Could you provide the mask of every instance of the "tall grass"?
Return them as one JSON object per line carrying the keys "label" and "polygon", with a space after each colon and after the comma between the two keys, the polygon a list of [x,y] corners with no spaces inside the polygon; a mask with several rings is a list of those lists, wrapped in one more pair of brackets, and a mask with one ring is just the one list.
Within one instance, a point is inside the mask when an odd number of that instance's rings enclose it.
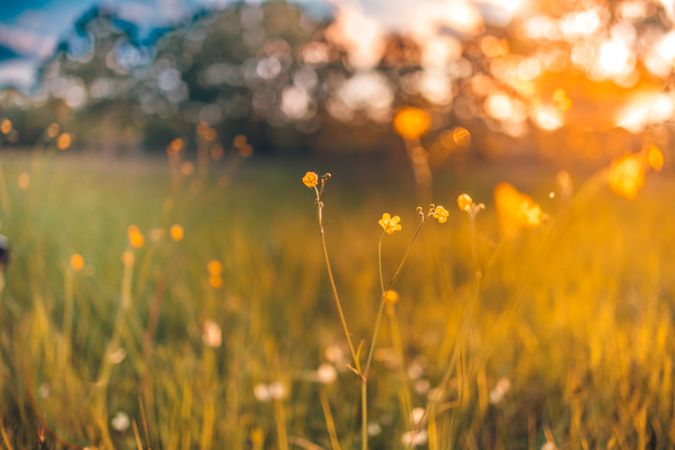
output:
{"label": "tall grass", "polygon": [[[628,202],[601,188],[563,207],[547,194],[554,189],[554,170],[509,171],[510,181],[537,199],[552,220],[503,241],[491,193],[506,171],[489,166],[437,177],[433,200],[452,210],[447,224],[427,223],[409,248],[419,221],[410,189],[382,171],[379,178],[358,177],[347,182],[346,171],[336,170],[325,195],[324,227],[332,271],[360,367],[355,365],[333,300],[311,197],[299,181],[304,165],[243,164],[235,173],[221,167],[179,176],[160,161],[104,164],[79,158],[11,156],[2,160],[10,209],[2,208],[1,229],[13,246],[0,306],[0,445],[9,448],[254,448],[356,448],[362,445],[363,395],[351,366],[367,376],[365,428],[369,449],[405,448],[422,430],[431,449],[593,448],[669,448],[675,445],[673,404],[673,295],[675,287],[673,212],[667,207],[675,198],[675,185],[667,175],[652,177],[636,199]],[[379,219],[383,211],[401,214],[403,230],[384,238],[381,249],[382,284],[378,268]],[[488,207],[472,222],[454,206],[456,196],[465,190]],[[134,223],[146,238],[143,247],[133,250],[133,265],[121,261],[129,246],[126,228]],[[389,305],[380,301],[407,248],[411,250],[395,282],[399,302]],[[220,261],[222,284],[211,284],[208,263]],[[76,272],[69,262],[74,252],[83,255],[86,267]],[[185,228],[184,240],[172,241],[169,230],[174,223]],[[22,172],[31,176],[28,185],[19,183]],[[381,304],[381,324],[374,331]]]}

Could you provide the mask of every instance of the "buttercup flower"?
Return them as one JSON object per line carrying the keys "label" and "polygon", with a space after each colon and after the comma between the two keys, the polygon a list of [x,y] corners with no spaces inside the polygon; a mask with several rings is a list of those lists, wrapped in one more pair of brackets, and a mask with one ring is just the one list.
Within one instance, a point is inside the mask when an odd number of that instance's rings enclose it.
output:
{"label": "buttercup flower", "polygon": [[403,228],[400,223],[401,219],[398,215],[392,216],[388,213],[384,213],[381,218],[378,222],[381,227],[383,228],[384,232],[391,236],[395,231],[399,231]]}
{"label": "buttercup flower", "polygon": [[82,271],[83,270],[85,265],[85,261],[82,255],[78,253],[75,253],[71,255],[70,260],[70,266],[73,271],[78,272]]}
{"label": "buttercup flower", "polygon": [[170,227],[170,235],[172,239],[173,240],[177,242],[182,240],[184,236],[184,230],[182,226],[178,224],[175,224]]}
{"label": "buttercup flower", "polygon": [[608,182],[611,189],[618,194],[628,199],[634,199],[645,183],[645,168],[643,163],[638,156],[630,154],[617,159],[613,162],[609,169]]}
{"label": "buttercup flower", "polygon": [[144,247],[145,239],[142,233],[138,227],[134,225],[130,225],[127,229],[128,238],[130,245],[134,248],[138,249]]}
{"label": "buttercup flower", "polygon": [[663,168],[664,164],[664,157],[662,151],[656,145],[651,145],[647,150],[647,161],[651,169],[659,173]]}
{"label": "buttercup flower", "polygon": [[444,223],[448,220],[449,212],[447,209],[440,205],[433,207],[432,213],[432,217],[436,219],[440,224]]}
{"label": "buttercup flower", "polygon": [[394,305],[398,303],[399,299],[399,295],[397,291],[393,290],[389,290],[385,292],[384,297],[385,302],[390,305]]}
{"label": "buttercup flower", "polygon": [[427,132],[431,124],[431,119],[428,113],[420,108],[410,107],[404,107],[396,113],[393,124],[395,132],[405,140],[409,140],[420,139],[418,138]]}
{"label": "buttercup flower", "polygon": [[313,188],[317,186],[318,184],[318,176],[315,172],[309,171],[307,172],[306,172],[302,179],[303,184],[308,188]]}

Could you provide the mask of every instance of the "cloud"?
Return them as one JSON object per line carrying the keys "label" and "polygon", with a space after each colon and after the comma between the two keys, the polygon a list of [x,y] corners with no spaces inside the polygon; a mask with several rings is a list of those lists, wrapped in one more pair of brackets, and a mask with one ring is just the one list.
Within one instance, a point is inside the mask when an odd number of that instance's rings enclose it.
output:
{"label": "cloud", "polygon": [[26,28],[17,26],[0,24],[0,44],[4,45],[19,54],[29,57],[38,57],[43,58],[49,56],[52,52],[56,43],[56,36],[46,36]]}

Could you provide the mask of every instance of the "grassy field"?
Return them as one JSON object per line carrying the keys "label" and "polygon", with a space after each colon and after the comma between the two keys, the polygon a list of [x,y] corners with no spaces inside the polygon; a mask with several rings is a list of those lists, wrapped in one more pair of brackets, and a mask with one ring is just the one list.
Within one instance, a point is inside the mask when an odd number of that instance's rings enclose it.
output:
{"label": "grassy field", "polygon": [[[349,369],[350,355],[331,293],[323,257],[313,193],[300,182],[306,170],[333,172],[324,199],[328,251],[354,345],[364,342],[359,358],[362,364],[370,347],[381,294],[378,270],[378,242],[383,233],[377,221],[384,212],[401,215],[403,230],[382,239],[382,272],[386,285],[408,248],[419,222],[411,175],[390,165],[309,164],[266,160],[245,161],[235,170],[216,166],[207,174],[172,174],[165,161],[104,162],[73,157],[9,155],[1,158],[5,185],[1,198],[1,231],[12,245],[0,307],[0,403],[1,445],[7,448],[302,449],[361,447],[362,399],[359,378]],[[447,224],[426,220],[395,283],[400,300],[385,307],[367,385],[367,431],[370,448],[491,449],[675,448],[675,392],[673,386],[675,271],[675,182],[668,173],[649,176],[645,188],[633,202],[616,196],[605,187],[582,188],[589,175],[571,172],[580,194],[566,204],[553,197],[555,168],[531,165],[509,167],[500,164],[452,168],[438,177],[433,200],[451,210]],[[507,180],[537,200],[551,219],[510,239],[502,239],[492,195],[496,183]],[[455,197],[463,191],[485,204],[472,235],[468,216],[457,209]]]}

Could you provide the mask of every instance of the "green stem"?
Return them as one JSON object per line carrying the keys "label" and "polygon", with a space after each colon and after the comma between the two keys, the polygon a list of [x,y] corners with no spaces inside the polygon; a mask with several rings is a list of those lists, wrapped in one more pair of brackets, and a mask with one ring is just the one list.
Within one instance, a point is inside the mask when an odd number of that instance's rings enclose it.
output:
{"label": "green stem", "polygon": [[352,340],[337,289],[328,253],[325,235],[325,231],[323,221],[323,204],[321,200],[321,196],[319,190],[315,187],[317,207],[317,215],[320,228],[323,255],[334,301],[341,323],[343,330],[356,371],[360,376],[360,364]]}
{"label": "green stem", "polygon": [[410,243],[407,248],[393,276],[385,289],[383,289],[377,314],[367,358],[362,373],[364,379],[367,379],[374,354],[375,347],[383,313],[386,302],[385,298],[386,294],[392,287],[394,283],[397,279],[409,255],[410,251],[420,232],[423,226],[426,221],[426,217],[424,217],[417,228]]}

